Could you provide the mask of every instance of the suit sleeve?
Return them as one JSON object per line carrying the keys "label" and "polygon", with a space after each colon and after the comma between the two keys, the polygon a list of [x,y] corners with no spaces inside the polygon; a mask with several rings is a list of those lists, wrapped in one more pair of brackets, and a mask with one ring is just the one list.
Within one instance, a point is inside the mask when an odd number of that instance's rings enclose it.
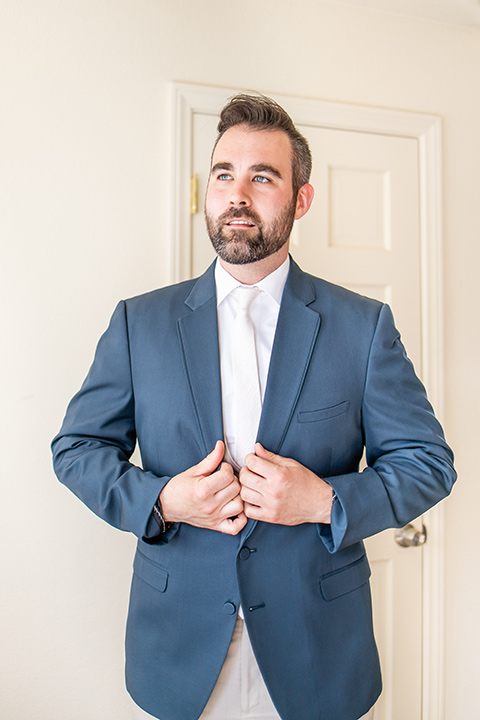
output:
{"label": "suit sleeve", "polygon": [[135,402],[131,374],[128,334],[125,302],[120,302],[113,315],[109,327],[99,342],[93,363],[84,383],[69,405],[61,430],[52,443],[54,469],[60,481],[76,494],[94,513],[115,527],[132,533],[147,540],[159,535],[159,526],[154,520],[152,510],[159,493],[170,478],[161,478],[136,466],[129,461],[136,444],[135,417]]}
{"label": "suit sleeve", "polygon": [[346,474],[328,478],[339,499],[333,504],[331,526],[320,525],[320,534],[330,553],[391,527],[401,527],[425,512],[449,494],[457,475],[453,466],[453,455],[445,440],[442,429],[435,417],[424,388],[407,356],[395,326],[390,308],[384,304],[381,309],[370,349],[362,406],[362,427],[366,452],[367,467],[363,472]]}

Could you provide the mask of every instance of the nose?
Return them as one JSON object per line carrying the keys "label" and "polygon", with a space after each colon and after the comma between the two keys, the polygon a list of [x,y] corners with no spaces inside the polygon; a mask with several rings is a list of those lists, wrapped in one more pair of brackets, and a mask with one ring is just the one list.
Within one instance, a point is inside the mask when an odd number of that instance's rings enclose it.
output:
{"label": "nose", "polygon": [[231,206],[236,207],[249,207],[251,204],[251,199],[247,182],[242,180],[237,179],[231,184],[229,202]]}

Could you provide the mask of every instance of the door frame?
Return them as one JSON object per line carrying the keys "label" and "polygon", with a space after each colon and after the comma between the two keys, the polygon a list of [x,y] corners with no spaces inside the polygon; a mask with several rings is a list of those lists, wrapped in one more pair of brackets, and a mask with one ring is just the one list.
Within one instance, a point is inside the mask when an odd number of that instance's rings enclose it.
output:
{"label": "door frame", "polygon": [[[418,142],[419,201],[421,265],[421,337],[422,365],[420,373],[439,418],[443,418],[444,396],[444,304],[443,279],[441,118],[435,115],[340,103],[275,94],[273,97],[285,108],[297,124],[318,127],[412,138]],[[170,221],[171,281],[176,282],[189,278],[191,273],[191,220],[190,205],[192,168],[193,118],[195,113],[217,116],[227,99],[240,90],[212,86],[171,82],[170,86],[171,122],[171,216]],[[444,586],[445,540],[444,532],[445,524],[443,507],[441,503],[427,513],[428,541],[421,550],[423,554],[422,649],[422,720],[441,720],[444,716],[445,602]]]}

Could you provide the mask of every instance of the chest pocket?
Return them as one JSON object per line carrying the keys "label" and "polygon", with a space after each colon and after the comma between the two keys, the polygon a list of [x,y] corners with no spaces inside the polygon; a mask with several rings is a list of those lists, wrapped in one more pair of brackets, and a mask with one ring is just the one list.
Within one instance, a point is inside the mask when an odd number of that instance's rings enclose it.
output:
{"label": "chest pocket", "polygon": [[350,401],[344,401],[333,406],[311,411],[302,411],[298,412],[298,421],[301,423],[306,423],[317,422],[330,419],[341,415],[347,412],[350,406]]}

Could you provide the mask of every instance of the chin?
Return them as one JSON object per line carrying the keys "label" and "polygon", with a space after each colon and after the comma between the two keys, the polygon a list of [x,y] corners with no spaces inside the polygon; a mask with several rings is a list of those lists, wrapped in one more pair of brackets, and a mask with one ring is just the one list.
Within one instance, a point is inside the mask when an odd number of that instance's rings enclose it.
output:
{"label": "chin", "polygon": [[217,252],[217,253],[221,259],[230,264],[237,265],[244,265],[261,261],[274,253],[263,250],[259,250],[253,251],[249,248],[245,249],[233,248],[224,248]]}
{"label": "chin", "polygon": [[234,265],[244,265],[258,262],[276,253],[284,246],[286,241],[279,243],[267,243],[259,242],[251,238],[248,241],[243,238],[230,238],[227,240],[224,236],[218,237],[211,239],[214,248],[218,256],[225,262]]}

